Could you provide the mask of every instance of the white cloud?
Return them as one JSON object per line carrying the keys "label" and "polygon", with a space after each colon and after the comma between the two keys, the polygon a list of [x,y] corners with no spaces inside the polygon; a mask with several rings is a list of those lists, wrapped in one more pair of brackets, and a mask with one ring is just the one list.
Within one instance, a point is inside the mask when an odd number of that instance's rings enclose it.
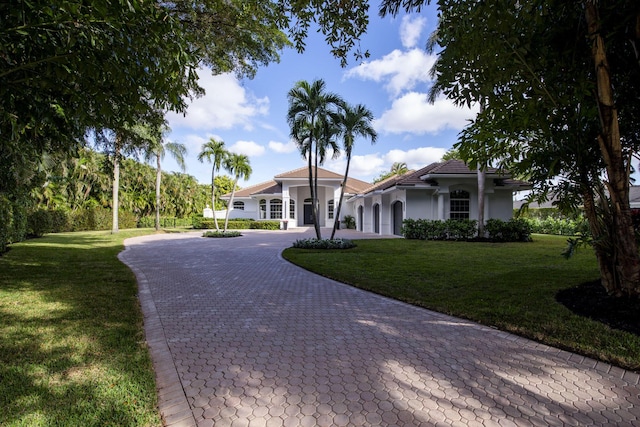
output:
{"label": "white cloud", "polygon": [[297,150],[297,146],[296,146],[295,142],[291,141],[284,143],[275,141],[271,141],[268,143],[268,147],[272,150],[277,153],[291,153]]}
{"label": "white cloud", "polygon": [[420,83],[429,83],[433,80],[429,77],[429,72],[436,60],[436,56],[427,54],[424,50],[415,48],[407,51],[395,50],[380,59],[366,62],[345,72],[345,78],[355,77],[376,82],[383,82],[386,90],[394,96],[398,96],[402,92],[412,89]]}
{"label": "white cloud", "polygon": [[258,144],[252,141],[245,141],[239,140],[228,148],[229,151],[240,154],[244,154],[248,156],[260,156],[264,154],[266,150],[264,146]]}
{"label": "white cloud", "polygon": [[402,20],[400,27],[400,36],[402,44],[405,48],[411,48],[415,47],[427,22],[425,17],[412,15],[405,15]]}
{"label": "white cloud", "polygon": [[385,164],[390,166],[386,169],[390,171],[391,165],[396,162],[406,163],[409,169],[419,169],[432,163],[440,161],[443,155],[446,153],[447,149],[435,147],[418,147],[420,148],[411,149],[407,151],[396,149],[391,150],[384,156]]}
{"label": "white cloud", "polygon": [[171,128],[178,128],[182,127],[197,130],[230,129],[236,126],[242,126],[248,129],[253,127],[252,121],[254,117],[267,114],[269,109],[269,97],[256,98],[245,89],[232,74],[225,74],[213,76],[210,71],[201,69],[199,73],[199,83],[206,91],[205,95],[190,102],[186,116],[172,112],[167,114],[167,119]]}
{"label": "white cloud", "polygon": [[468,120],[475,118],[477,111],[477,107],[472,109],[457,107],[449,100],[442,98],[436,100],[434,104],[429,104],[427,94],[411,92],[394,101],[390,109],[384,112],[379,119],[374,120],[373,125],[379,132],[396,134],[403,133],[422,134],[429,133],[434,134],[446,129],[460,130],[468,124]]}

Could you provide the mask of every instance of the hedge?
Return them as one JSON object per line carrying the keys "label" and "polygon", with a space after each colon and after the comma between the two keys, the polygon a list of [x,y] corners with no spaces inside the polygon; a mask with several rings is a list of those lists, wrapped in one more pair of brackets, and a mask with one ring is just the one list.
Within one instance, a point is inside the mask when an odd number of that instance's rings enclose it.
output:
{"label": "hedge", "polygon": [[[469,241],[477,238],[477,226],[478,224],[476,220],[447,220],[407,219],[403,221],[402,234],[408,239],[435,240],[462,240]],[[485,225],[485,231],[488,235],[488,239],[496,242],[519,241],[531,241],[531,228],[527,221],[519,219],[513,219],[509,221],[504,221],[497,219],[489,219]]]}
{"label": "hedge", "polygon": [[[253,229],[276,230],[280,230],[280,221],[258,221],[250,219],[235,219],[228,221],[227,229],[232,229],[236,230],[241,229]],[[215,221],[211,218],[206,218],[195,216],[192,219],[193,229],[215,229]],[[220,229],[224,229],[224,219],[218,219],[218,225]]]}

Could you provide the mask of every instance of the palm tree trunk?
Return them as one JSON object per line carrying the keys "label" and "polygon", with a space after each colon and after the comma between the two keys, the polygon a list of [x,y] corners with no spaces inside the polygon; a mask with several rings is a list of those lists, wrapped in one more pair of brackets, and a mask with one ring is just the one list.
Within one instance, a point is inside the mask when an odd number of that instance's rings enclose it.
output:
{"label": "palm tree trunk", "polygon": [[157,155],[157,161],[156,184],[156,195],[155,218],[155,228],[158,232],[160,228],[160,200],[161,176],[161,160],[160,155]]}
{"label": "palm tree trunk", "polygon": [[212,190],[212,195],[211,199],[212,203],[212,209],[214,217],[214,222],[216,229],[216,231],[219,231],[219,226],[217,220],[216,209],[215,202],[216,204],[215,187],[215,165],[212,169],[212,182],[211,186]]}
{"label": "palm tree trunk", "polygon": [[484,215],[485,205],[485,171],[482,167],[478,161],[477,168],[478,192],[478,237],[483,238],[485,233],[484,232],[484,225],[485,219]]}
{"label": "palm tree trunk", "polygon": [[239,177],[237,176],[236,175],[232,189],[232,194],[231,192],[230,200],[227,206],[225,219],[224,228],[224,232],[228,231],[227,230],[229,217],[230,209],[233,205],[234,195],[237,183]]}
{"label": "palm tree trunk", "polygon": [[117,132],[115,138],[113,173],[112,198],[112,233],[118,233],[119,229],[119,220],[118,216],[119,204],[119,172],[120,166],[119,162],[121,139],[121,137]]}
{"label": "palm tree trunk", "polygon": [[341,192],[340,197],[336,211],[334,214],[334,223],[332,232],[331,236],[331,240],[333,240],[340,220],[340,216],[341,208],[344,196],[345,189],[348,177],[349,170],[350,164],[350,152],[347,156],[347,162],[346,166],[345,173],[341,187]]}
{"label": "palm tree trunk", "polygon": [[319,214],[319,208],[318,185],[318,147],[316,142],[315,157],[314,161],[315,165],[314,186],[314,194],[316,196],[312,198],[313,205],[312,208],[314,220],[314,226],[316,233],[317,239],[322,240],[321,233]]}

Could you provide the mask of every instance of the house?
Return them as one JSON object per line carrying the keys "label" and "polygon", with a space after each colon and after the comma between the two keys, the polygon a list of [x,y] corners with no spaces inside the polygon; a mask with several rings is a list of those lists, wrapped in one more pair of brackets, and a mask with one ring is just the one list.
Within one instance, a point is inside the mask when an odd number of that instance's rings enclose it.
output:
{"label": "house", "polygon": [[[435,163],[416,171],[410,171],[400,176],[394,176],[373,185],[353,178],[348,178],[341,215],[341,221],[347,214],[356,217],[356,230],[384,235],[400,235],[403,219],[477,219],[478,180],[476,171],[469,169],[462,161],[450,160],[445,162]],[[304,167],[275,176],[273,180],[236,191],[230,218],[244,218],[287,221],[289,227],[300,227],[313,225],[311,199],[308,181],[308,168]],[[527,183],[511,179],[509,175],[490,167],[485,173],[485,219],[494,218],[508,220],[512,218],[514,192],[529,188]],[[335,209],[338,203],[343,176],[318,167],[318,186],[321,227],[333,227]],[[230,193],[221,197],[229,202]]]}
{"label": "house", "polygon": [[[352,211],[356,213],[357,230],[385,235],[400,235],[403,219],[428,219],[435,220],[458,219],[478,219],[478,172],[470,169],[460,160],[450,160],[431,164],[417,171],[410,171],[400,176],[393,176],[368,188],[348,201]],[[504,173],[494,168],[488,168],[485,173],[485,185],[484,220],[491,218],[506,220],[513,218],[513,193],[529,188],[528,183],[511,179],[510,175]]]}
{"label": "house", "polygon": [[[304,167],[275,176],[273,180],[242,189],[235,193],[230,218],[249,218],[259,220],[286,220],[288,227],[300,227],[313,225],[312,208],[308,177],[308,168]],[[320,227],[334,227],[334,213],[340,197],[343,175],[338,174],[318,167],[318,191]],[[345,201],[365,190],[372,184],[353,178],[348,178],[345,190]],[[341,217],[353,214],[343,202]],[[224,200],[230,201],[230,193],[220,197]]]}

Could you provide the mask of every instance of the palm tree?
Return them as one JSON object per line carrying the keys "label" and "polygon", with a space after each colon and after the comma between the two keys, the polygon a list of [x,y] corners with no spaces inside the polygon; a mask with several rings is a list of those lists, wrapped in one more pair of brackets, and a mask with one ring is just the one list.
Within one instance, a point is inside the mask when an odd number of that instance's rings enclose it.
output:
{"label": "palm tree", "polygon": [[227,231],[228,222],[230,210],[233,205],[234,196],[238,180],[242,177],[246,181],[250,176],[252,172],[248,156],[234,153],[229,153],[224,162],[224,167],[234,176],[234,180],[230,200],[227,206],[227,210],[225,218],[224,231]]}
{"label": "palm tree", "polygon": [[[341,133],[343,140],[343,146],[346,156],[347,161],[339,199],[337,209],[334,215],[334,223],[331,238],[333,240],[340,220],[340,213],[349,171],[351,156],[356,137],[361,136],[365,138],[370,138],[373,145],[377,139],[377,132],[372,128],[373,113],[360,103],[355,107],[345,104],[342,111],[340,123],[342,129]],[[404,166],[406,170],[406,164]]]}
{"label": "palm tree", "polygon": [[392,166],[390,171],[392,175],[396,175],[399,176],[405,174],[408,170],[407,164],[404,162],[393,162]]}
{"label": "palm tree", "polygon": [[186,170],[186,166],[184,156],[188,153],[185,144],[168,141],[164,142],[164,137],[168,131],[168,128],[163,129],[161,137],[148,147],[145,157],[148,161],[155,157],[156,163],[155,199],[155,228],[158,232],[160,228],[160,209],[161,187],[161,181],[162,175],[161,162],[164,158],[166,153],[170,153],[177,163],[180,168],[183,172]]}
{"label": "palm tree", "polygon": [[289,107],[287,118],[291,131],[291,136],[296,143],[303,157],[308,160],[308,177],[312,203],[313,220],[317,239],[321,239],[321,233],[319,219],[319,202],[317,188],[317,167],[323,163],[328,147],[337,147],[330,134],[335,130],[334,121],[337,109],[344,103],[338,94],[325,92],[325,82],[320,79],[313,82],[301,81],[297,82],[288,94]]}
{"label": "palm tree", "polygon": [[202,163],[205,159],[212,164],[211,189],[211,198],[212,208],[214,212],[214,221],[217,232],[219,231],[219,227],[215,213],[216,209],[215,182],[215,174],[220,168],[224,160],[228,155],[228,151],[225,150],[225,145],[224,141],[218,141],[210,137],[209,141],[202,145],[202,149],[198,156],[198,160]]}

